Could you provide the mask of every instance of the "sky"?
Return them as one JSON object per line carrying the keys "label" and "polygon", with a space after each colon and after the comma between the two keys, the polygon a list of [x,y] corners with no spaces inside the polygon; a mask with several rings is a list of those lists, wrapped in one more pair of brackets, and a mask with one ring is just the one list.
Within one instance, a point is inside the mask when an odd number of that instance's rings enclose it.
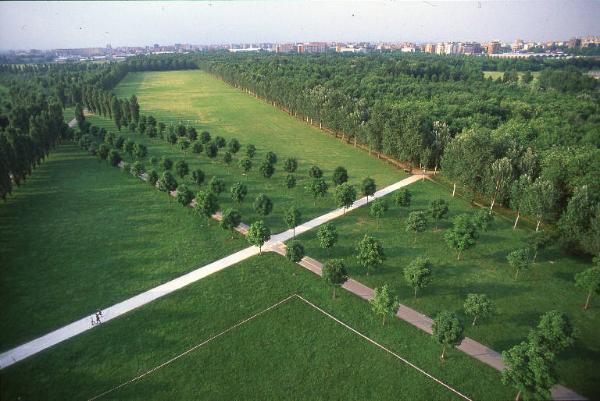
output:
{"label": "sky", "polygon": [[315,41],[427,42],[450,41],[480,41],[499,40],[511,42],[518,38],[534,41],[558,40],[590,35],[600,35],[600,1],[422,1],[374,0],[368,1],[281,0],[277,1],[249,1],[147,2],[143,1],[125,2],[0,2],[0,49],[43,49],[114,46],[138,46],[175,43],[210,44]]}

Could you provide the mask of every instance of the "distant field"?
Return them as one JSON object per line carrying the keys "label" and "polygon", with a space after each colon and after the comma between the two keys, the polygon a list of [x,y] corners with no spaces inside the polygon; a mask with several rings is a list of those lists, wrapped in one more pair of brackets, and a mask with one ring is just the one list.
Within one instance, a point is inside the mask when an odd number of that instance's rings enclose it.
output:
{"label": "distant field", "polygon": [[[495,80],[500,78],[501,79],[504,75],[504,71],[483,71],[484,77],[485,78],[491,77],[491,78]],[[539,72],[537,71],[531,71],[532,75],[535,81],[539,75]],[[519,78],[523,78],[522,77],[524,73],[523,72],[519,72]]]}
{"label": "distant field", "polygon": [[246,240],[240,237],[233,240],[215,224],[207,229],[204,221],[140,180],[98,161],[73,145],[63,145],[56,149],[5,202],[0,202],[0,259],[3,271],[0,277],[0,292],[4,301],[0,311],[0,352],[93,312],[98,308],[106,307],[226,255],[246,245]]}
{"label": "distant field", "polygon": [[118,96],[128,97],[135,93],[138,98],[143,112],[153,114],[161,121],[176,121],[189,122],[197,127],[199,131],[208,130],[213,135],[220,135],[226,138],[236,137],[243,144],[253,143],[262,154],[272,150],[279,155],[282,162],[285,157],[297,157],[300,164],[300,174],[305,174],[311,165],[315,164],[323,168],[326,175],[330,175],[337,165],[349,168],[352,183],[357,183],[369,175],[382,185],[397,181],[404,176],[402,172],[367,154],[327,135],[315,128],[304,124],[280,110],[239,90],[234,88],[202,71],[191,70],[187,71],[130,73],[114,90]]}
{"label": "distant field", "polygon": [[[200,169],[206,174],[206,183],[212,176],[218,176],[225,181],[227,189],[220,197],[221,208],[235,207],[240,210],[244,221],[248,223],[261,219],[275,232],[286,229],[283,219],[283,213],[293,205],[301,209],[303,220],[308,220],[334,208],[331,175],[336,166],[347,167],[350,177],[350,182],[358,187],[366,176],[374,178],[379,188],[405,178],[405,173],[312,127],[306,125],[282,111],[224,83],[202,71],[181,71],[130,73],[117,87],[114,92],[122,97],[138,96],[142,111],[153,115],[160,121],[195,125],[199,132],[207,129],[213,137],[219,135],[228,140],[235,137],[242,143],[242,149],[228,169],[222,161],[223,149],[215,161],[211,161],[204,154],[196,155],[189,150],[186,154],[176,146],[172,146],[160,139],[153,140],[122,128],[121,134],[136,141],[147,144],[151,156],[161,157],[166,156],[175,161],[185,159],[190,166],[190,170]],[[306,188],[309,183],[308,169],[315,164],[323,169],[325,178],[330,186],[329,194],[323,199],[314,200]],[[252,170],[249,175],[243,175],[237,163],[244,153],[246,144],[254,144],[258,150]],[[283,162],[288,157],[298,158],[299,168],[295,175],[298,181],[295,189],[287,190],[285,183],[286,173],[283,169]],[[262,177],[258,169],[267,151],[274,151],[278,156],[275,175],[269,179]],[[259,216],[253,209],[253,201],[261,193],[268,195],[274,203],[273,213],[268,216]],[[229,189],[237,181],[247,184],[248,194],[244,202],[240,204],[231,201]],[[116,133],[116,127],[111,120],[98,116],[90,116],[88,121]],[[177,180],[185,183],[195,192],[203,187],[193,183],[191,177]],[[152,168],[146,160],[146,169]]]}
{"label": "distant field", "polygon": [[[600,340],[597,333],[600,326],[600,301],[584,313],[582,306],[585,300],[585,293],[574,286],[574,274],[592,266],[590,259],[578,259],[566,254],[556,245],[540,252],[533,269],[521,273],[518,280],[514,280],[514,272],[505,259],[509,252],[527,246],[526,239],[533,231],[523,225],[516,230],[512,230],[512,220],[497,218],[488,232],[482,233],[475,247],[465,252],[460,261],[456,261],[456,252],[448,248],[443,239],[443,232],[450,227],[452,217],[462,213],[471,213],[475,211],[466,200],[452,197],[446,189],[434,183],[426,181],[412,184],[407,187],[414,195],[411,208],[400,208],[393,203],[393,196],[386,197],[390,208],[377,229],[375,218],[369,216],[368,208],[361,208],[334,222],[338,229],[339,243],[329,252],[320,248],[315,232],[309,232],[299,237],[308,255],[324,261],[330,258],[343,258],[349,267],[351,276],[372,287],[388,284],[399,296],[402,302],[430,316],[435,316],[440,310],[451,310],[463,315],[463,303],[468,293],[485,293],[498,305],[497,314],[491,318],[482,320],[474,327],[467,325],[466,331],[468,335],[498,351],[506,350],[526,338],[529,330],[538,324],[540,315],[554,308],[566,312],[577,329],[577,344],[561,355],[558,367],[562,382],[594,400],[600,397]],[[437,231],[431,219],[425,232],[416,236],[405,232],[405,220],[411,210],[428,210],[430,201],[440,198],[447,200],[450,205],[449,219],[440,223]],[[356,244],[367,233],[381,241],[387,257],[380,270],[368,275],[357,262],[355,255]],[[408,286],[403,276],[403,269],[418,256],[429,258],[433,265],[433,277],[431,285],[422,290],[418,298],[414,300],[413,289]],[[471,320],[465,316],[465,323]]]}
{"label": "distant field", "polygon": [[[0,396],[3,400],[32,399],[57,400],[88,399],[121,384],[185,351],[294,293],[298,293],[336,317],[377,341],[473,399],[494,401],[512,399],[513,391],[501,384],[498,372],[458,351],[450,351],[447,362],[439,362],[440,347],[428,335],[397,319],[383,326],[365,301],[343,290],[334,301],[331,297],[331,290],[319,277],[275,254],[263,254],[231,267],[192,285],[8,368],[0,371]],[[297,299],[293,299],[216,339],[136,382],[112,393],[100,400],[166,399],[253,400],[280,399],[309,400],[321,399],[354,400],[384,400],[401,399],[421,401],[458,399],[454,394]]]}

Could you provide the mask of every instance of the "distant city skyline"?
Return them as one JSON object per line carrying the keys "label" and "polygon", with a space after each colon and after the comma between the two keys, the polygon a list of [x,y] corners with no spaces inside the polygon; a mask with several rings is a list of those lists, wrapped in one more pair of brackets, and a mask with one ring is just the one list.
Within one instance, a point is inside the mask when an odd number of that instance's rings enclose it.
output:
{"label": "distant city skyline", "polygon": [[360,41],[381,42],[414,42],[473,41],[484,42],[494,40],[511,42],[518,38],[528,41],[566,40],[572,37],[600,35],[600,1],[560,1],[496,2],[487,1],[451,2],[428,1],[418,2],[393,1],[251,1],[211,2],[0,2],[0,50],[103,47],[110,43],[114,47],[180,43],[207,44],[325,41],[354,42]]}

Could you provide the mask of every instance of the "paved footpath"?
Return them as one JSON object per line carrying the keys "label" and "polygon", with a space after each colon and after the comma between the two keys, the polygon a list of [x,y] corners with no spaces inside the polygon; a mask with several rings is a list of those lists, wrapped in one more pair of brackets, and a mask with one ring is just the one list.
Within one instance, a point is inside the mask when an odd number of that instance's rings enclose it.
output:
{"label": "paved footpath", "polygon": [[[468,355],[502,372],[505,367],[500,354],[486,346],[477,342],[466,336],[457,348]],[[397,317],[411,324],[421,330],[431,334],[433,321],[430,317],[426,316],[407,306],[401,304],[396,314]],[[374,292],[372,289],[353,279],[348,279],[341,287],[367,301],[373,300]],[[569,401],[582,401],[588,399],[561,385],[557,385],[552,388],[552,400]],[[298,264],[304,267],[317,275],[321,276],[323,264],[315,259],[305,256]],[[270,250],[285,256],[285,245],[278,244]]]}
{"label": "paved footpath", "polygon": [[[259,254],[259,247],[251,246],[193,271],[117,304],[102,310],[102,321],[106,322],[202,279],[212,274]],[[26,343],[0,354],[0,370],[66,340],[96,327],[91,325],[92,316],[87,316],[74,322]],[[300,234],[345,214],[343,209],[338,209],[300,225],[296,229],[296,234]],[[288,230],[282,233],[273,236],[263,247],[263,251],[269,251],[279,247],[288,239],[292,238],[294,230]],[[419,180],[421,176],[411,176],[377,192],[371,199],[389,194],[397,189]],[[347,211],[355,209],[366,204],[366,199],[362,198],[356,201]],[[238,228],[241,233],[248,228],[244,226]],[[219,219],[220,215],[216,214],[214,218]]]}

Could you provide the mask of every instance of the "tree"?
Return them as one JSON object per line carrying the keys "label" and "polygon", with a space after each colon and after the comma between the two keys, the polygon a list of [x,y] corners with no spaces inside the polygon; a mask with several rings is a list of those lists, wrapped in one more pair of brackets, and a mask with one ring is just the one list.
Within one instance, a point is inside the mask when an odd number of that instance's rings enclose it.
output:
{"label": "tree", "polygon": [[528,337],[530,344],[545,350],[556,355],[573,344],[575,340],[573,327],[568,317],[565,313],[553,310],[543,314],[536,329],[531,331]]}
{"label": "tree", "polygon": [[117,150],[113,149],[114,150],[110,150],[108,157],[109,162],[111,166],[116,167],[118,166],[122,159],[121,158],[120,154]]}
{"label": "tree", "polygon": [[525,174],[524,174],[512,183],[510,191],[510,207],[517,211],[517,216],[515,219],[515,224],[513,224],[513,230],[517,228],[517,224],[518,224],[521,217],[521,212],[526,205],[526,201],[525,196],[526,196],[529,185],[531,185],[531,177]]}
{"label": "tree", "polygon": [[175,167],[176,171],[180,178],[184,178],[189,173],[189,169],[188,164],[184,161],[186,160],[180,160],[176,162]]}
{"label": "tree", "polygon": [[295,187],[296,185],[296,179],[294,175],[290,174],[288,174],[286,178],[286,187],[289,189],[291,189]]}
{"label": "tree", "polygon": [[164,192],[169,192],[174,191],[177,187],[178,186],[177,182],[175,178],[169,171],[165,171],[159,181],[159,190],[160,190]]}
{"label": "tree", "polygon": [[255,145],[250,144],[246,145],[246,156],[250,159],[251,159],[255,156],[256,152],[256,147],[254,146]]}
{"label": "tree", "polygon": [[214,142],[218,148],[224,148],[226,145],[226,141],[223,137],[219,136],[217,136],[214,138]]}
{"label": "tree", "polygon": [[248,231],[247,238],[248,242],[251,244],[259,247],[259,253],[262,253],[262,245],[270,239],[271,235],[270,230],[261,219],[251,224]]}
{"label": "tree", "polygon": [[301,212],[294,206],[292,206],[285,212],[284,217],[285,222],[288,227],[288,228],[293,229],[293,235],[295,238],[295,230],[296,226],[300,223],[301,217]]}
{"label": "tree", "polygon": [[239,151],[241,147],[240,142],[235,138],[231,138],[228,144],[228,149],[231,154],[235,154]]}
{"label": "tree", "polygon": [[178,142],[179,142],[179,145],[180,149],[184,151],[184,155],[187,154],[187,150],[190,146],[191,145],[190,141],[186,138],[180,138]]}
{"label": "tree", "polygon": [[223,162],[229,167],[232,161],[233,160],[232,155],[228,150],[226,153],[225,151],[223,158]]}
{"label": "tree", "polygon": [[413,244],[416,243],[417,234],[424,232],[426,229],[427,221],[425,212],[421,211],[412,211],[409,215],[406,221],[406,226],[405,228],[406,232],[411,232],[415,235],[413,240]]}
{"label": "tree", "polygon": [[252,167],[252,163],[251,159],[247,158],[243,158],[239,160],[238,165],[246,174],[249,172]]}
{"label": "tree", "polygon": [[135,161],[131,166],[130,170],[131,174],[135,176],[135,177],[139,177],[140,175],[144,173],[145,169],[144,165],[140,162],[139,161]]}
{"label": "tree", "polygon": [[367,199],[367,204],[368,202],[368,197],[374,195],[376,191],[376,186],[375,182],[372,178],[366,177],[362,182],[362,193]]}
{"label": "tree", "polygon": [[434,319],[432,327],[432,336],[434,340],[443,346],[441,357],[442,361],[445,357],[446,346],[453,346],[459,345],[464,337],[463,332],[463,325],[454,313],[447,311],[442,311]]}
{"label": "tree", "polygon": [[204,149],[203,144],[199,141],[195,141],[192,145],[192,152],[196,154],[198,154],[202,153]]}
{"label": "tree", "polygon": [[216,157],[218,153],[218,146],[213,142],[212,142],[208,144],[204,148],[206,156],[212,159],[216,158]]}
{"label": "tree", "polygon": [[572,249],[576,250],[580,248],[579,244],[586,243],[591,237],[589,230],[594,212],[594,202],[587,185],[574,188],[573,194],[568,203],[559,220],[557,225],[559,229],[561,242],[566,249]]}
{"label": "tree", "polygon": [[488,210],[480,209],[475,212],[473,216],[473,223],[477,229],[477,230],[482,231],[487,231],[494,219],[492,212]]}
{"label": "tree", "polygon": [[504,384],[513,386],[518,390],[515,400],[519,401],[523,395],[527,400],[535,400],[550,399],[550,389],[557,381],[553,366],[554,358],[553,354],[546,352],[542,349],[527,342],[522,342],[509,350],[502,352],[502,359],[506,367],[502,372],[502,380]]}
{"label": "tree", "polygon": [[169,132],[166,137],[166,141],[171,145],[175,145],[177,142],[178,138],[175,132]]}
{"label": "tree", "polygon": [[211,136],[209,132],[207,131],[203,131],[200,135],[200,141],[202,144],[206,144],[210,142],[211,140]]}
{"label": "tree", "polygon": [[218,211],[219,207],[217,196],[213,193],[209,191],[200,191],[196,196],[196,204],[194,210],[203,216],[207,219],[207,224],[208,226],[211,216],[214,215]]}
{"label": "tree", "polygon": [[305,254],[305,251],[303,246],[300,242],[296,241],[292,241],[286,245],[286,258],[292,262],[297,263],[302,260]]}
{"label": "tree", "polygon": [[134,150],[136,158],[142,160],[147,156],[148,152],[147,148],[145,144],[137,143],[136,143],[134,147]]}
{"label": "tree", "polygon": [[506,197],[511,184],[513,173],[513,168],[510,158],[504,157],[493,161],[491,168],[491,177],[492,181],[490,190],[492,197],[490,204],[490,211],[492,211],[497,198],[503,199]]}
{"label": "tree", "polygon": [[163,170],[171,170],[172,166],[173,167],[173,161],[163,156],[160,161],[160,166],[161,166]]}
{"label": "tree", "polygon": [[356,247],[357,253],[357,259],[359,264],[366,269],[367,275],[378,266],[382,264],[385,259],[383,248],[380,242],[376,239],[365,234],[363,238],[358,242]]}
{"label": "tree", "polygon": [[130,98],[129,103],[130,109],[130,113],[133,120],[136,124],[139,122],[139,116],[140,118],[139,111],[140,109],[137,98],[134,94]]}
{"label": "tree", "polygon": [[265,157],[265,161],[271,165],[276,164],[278,159],[276,154],[273,152],[270,151],[266,153]]}
{"label": "tree", "polygon": [[183,206],[189,206],[193,198],[193,194],[191,190],[186,186],[182,184],[182,185],[178,186],[177,189],[177,201]]}
{"label": "tree", "polygon": [[317,238],[319,242],[320,248],[327,249],[329,254],[329,250],[334,246],[338,239],[338,235],[337,230],[333,223],[329,222],[321,226],[317,231]]}
{"label": "tree", "polygon": [[149,184],[153,187],[155,187],[157,182],[158,182],[159,176],[158,178],[158,174],[155,169],[151,170],[147,173],[147,180]]}
{"label": "tree", "polygon": [[259,168],[260,173],[266,178],[269,178],[274,174],[275,170],[274,165],[265,160],[263,162]]}
{"label": "tree", "polygon": [[537,220],[536,231],[539,231],[540,223],[555,209],[557,193],[555,188],[550,181],[539,179],[528,187],[525,195],[523,211],[527,214],[533,215]]}
{"label": "tree", "polygon": [[458,251],[457,260],[460,260],[461,253],[475,245],[477,237],[477,230],[470,216],[466,214],[462,214],[453,218],[453,227],[444,233],[444,239],[448,246]]}
{"label": "tree", "polygon": [[429,260],[425,258],[418,257],[409,264],[404,270],[404,277],[407,282],[414,290],[414,296],[416,300],[417,294],[419,289],[425,288],[431,281],[432,270],[431,268],[432,266]]}
{"label": "tree", "polygon": [[216,195],[218,195],[224,191],[225,189],[225,185],[224,181],[219,178],[215,176],[213,176],[209,182],[208,186],[209,184],[210,191]]}
{"label": "tree", "polygon": [[402,207],[410,207],[412,195],[410,191],[406,188],[400,188],[402,189],[398,190],[394,196],[394,200],[396,205]]}
{"label": "tree", "polygon": [[324,180],[325,179],[319,178],[314,178],[311,182],[309,186],[309,189],[313,196],[314,200],[314,204],[316,205],[316,198],[320,196],[321,198],[325,197],[326,194],[328,189],[328,186]]}
{"label": "tree", "polygon": [[198,135],[197,130],[193,127],[188,127],[187,131],[187,135],[191,142],[192,141],[196,141],[198,137]]}
{"label": "tree", "polygon": [[205,178],[205,175],[203,171],[199,169],[196,169],[192,171],[192,177],[195,184],[200,185],[204,182]]}
{"label": "tree", "polygon": [[333,173],[333,180],[334,186],[337,186],[347,182],[349,177],[347,171],[344,167],[340,166],[336,167],[336,168]]}
{"label": "tree", "polygon": [[376,218],[377,229],[378,227],[379,229],[379,223],[380,219],[385,213],[388,209],[387,201],[381,198],[379,198],[372,202],[370,209],[370,214],[371,216]]}
{"label": "tree", "polygon": [[396,313],[400,305],[398,298],[392,294],[387,284],[375,289],[374,292],[374,296],[369,302],[374,313],[382,317],[382,325],[385,325],[386,319],[388,316],[393,317]]}
{"label": "tree", "polygon": [[347,183],[343,183],[335,188],[335,193],[334,195],[337,207],[344,207],[344,215],[347,208],[351,206],[356,199],[356,191],[353,186]]}
{"label": "tree", "polygon": [[528,237],[527,242],[529,246],[534,252],[532,263],[535,263],[539,251],[544,249],[553,241],[554,237],[551,233],[545,230],[535,232]]}
{"label": "tree", "polygon": [[256,198],[253,205],[254,209],[259,215],[266,216],[272,212],[273,208],[273,203],[270,198],[266,195],[261,193]]}
{"label": "tree", "polygon": [[435,199],[430,204],[430,214],[432,218],[436,223],[436,231],[438,227],[437,222],[443,219],[446,219],[449,211],[449,206],[448,202],[443,199]]}
{"label": "tree", "polygon": [[246,185],[239,182],[235,182],[232,186],[230,190],[232,200],[239,203],[243,202],[244,199],[247,194],[247,189]]}
{"label": "tree", "polygon": [[135,142],[129,139],[127,139],[124,144],[124,149],[127,154],[129,154],[130,157],[133,156],[134,149],[136,144],[135,143]]}
{"label": "tree", "polygon": [[101,160],[107,160],[110,151],[110,147],[106,144],[101,144],[98,149],[98,156],[99,156]]}
{"label": "tree", "polygon": [[115,141],[114,145],[116,149],[122,150],[124,146],[125,140],[125,139],[123,136],[119,135],[115,140]]}
{"label": "tree", "polygon": [[284,171],[289,172],[287,173],[292,173],[296,171],[298,167],[298,163],[296,158],[290,158],[287,158],[284,163]]}
{"label": "tree", "polygon": [[343,285],[347,281],[348,277],[347,271],[342,259],[331,259],[326,262],[323,266],[322,272],[322,276],[325,282],[333,288],[333,294],[332,296],[335,300],[336,296],[336,287]]}
{"label": "tree", "polygon": [[230,230],[233,239],[233,231],[241,222],[241,214],[235,209],[228,208],[223,214],[220,222],[220,226],[225,230]]}
{"label": "tree", "polygon": [[309,169],[309,176],[314,179],[317,179],[322,177],[323,176],[323,172],[318,166],[314,165]]}
{"label": "tree", "polygon": [[596,266],[588,269],[575,275],[575,282],[577,287],[582,289],[587,292],[586,302],[584,306],[584,310],[587,310],[590,304],[590,301],[593,294],[600,294],[600,265]]}
{"label": "tree", "polygon": [[495,306],[491,300],[484,294],[474,294],[472,293],[467,295],[467,297],[464,303],[464,310],[466,315],[473,317],[472,326],[474,326],[478,318],[480,317],[484,318],[493,314],[495,309]]}
{"label": "tree", "polygon": [[515,269],[515,281],[518,277],[520,271],[530,269],[532,262],[531,254],[529,248],[522,248],[524,249],[519,249],[512,252],[507,255],[507,260],[510,265]]}

